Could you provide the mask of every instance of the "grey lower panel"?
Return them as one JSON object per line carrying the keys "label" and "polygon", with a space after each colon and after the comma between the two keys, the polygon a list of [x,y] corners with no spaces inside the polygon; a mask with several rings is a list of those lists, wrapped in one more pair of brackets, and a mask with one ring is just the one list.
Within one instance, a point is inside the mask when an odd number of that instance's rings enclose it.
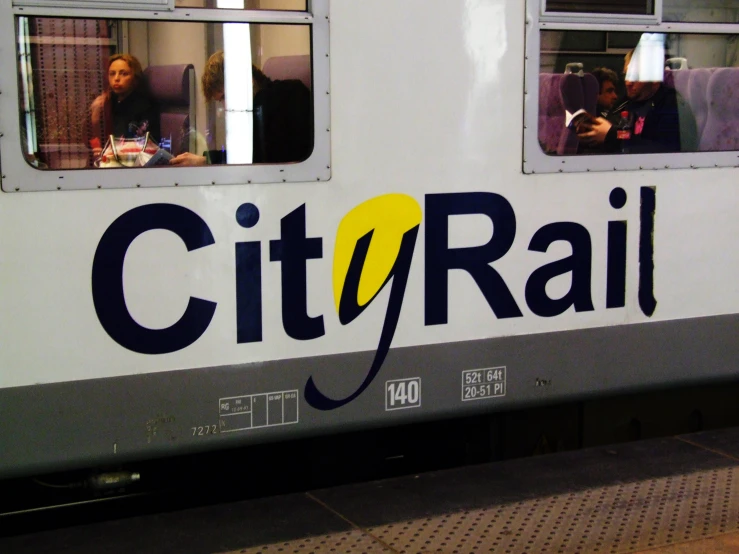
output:
{"label": "grey lower panel", "polygon": [[[295,494],[227,503],[78,525],[29,534],[0,538],[0,552],[18,554],[49,552],[56,554],[162,554],[201,554],[205,552],[239,554],[344,554],[444,552],[448,553],[503,552],[518,554],[573,552],[589,553],[639,552],[661,545],[675,545],[718,534],[736,532],[739,526],[739,463],[733,458],[700,446],[707,440],[729,443],[738,436],[736,428],[729,432],[705,433],[498,462]],[[737,552],[731,549],[705,548],[704,543],[692,542],[673,552]]]}
{"label": "grey lower panel", "polygon": [[[356,390],[364,379],[375,353],[367,352],[221,367],[206,368],[6,389],[0,390],[0,477],[29,474],[308,436],[368,427],[503,410],[605,394],[730,379],[737,377],[739,315],[733,315],[393,349],[377,377],[357,399],[335,410],[323,411],[309,407],[302,393],[310,376],[325,395],[342,399]],[[478,372],[463,374],[465,370],[506,367],[503,373]],[[419,377],[417,397],[409,381],[389,382]]]}

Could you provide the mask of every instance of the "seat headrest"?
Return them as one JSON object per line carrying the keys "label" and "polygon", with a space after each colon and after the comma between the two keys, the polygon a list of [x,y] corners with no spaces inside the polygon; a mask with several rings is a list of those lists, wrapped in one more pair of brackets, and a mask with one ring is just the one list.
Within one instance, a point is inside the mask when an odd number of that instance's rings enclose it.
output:
{"label": "seat headrest", "polygon": [[675,89],[675,81],[676,77],[675,72],[680,73],[680,70],[674,71],[666,67],[664,74],[663,85],[668,88]]}
{"label": "seat headrest", "polygon": [[190,83],[189,78],[190,74],[190,70],[195,67],[191,64],[150,66],[144,71],[147,81],[150,94],[160,103],[164,103],[170,105],[189,105],[190,101]]}
{"label": "seat headrest", "polygon": [[301,81],[310,89],[312,89],[311,60],[310,55],[295,55],[293,56],[277,56],[267,59],[262,69],[263,73],[272,80],[281,80],[296,79]]}
{"label": "seat headrest", "polygon": [[736,120],[736,107],[739,102],[739,68],[720,68],[713,73],[708,81],[707,98],[709,104],[717,116],[731,120]]}

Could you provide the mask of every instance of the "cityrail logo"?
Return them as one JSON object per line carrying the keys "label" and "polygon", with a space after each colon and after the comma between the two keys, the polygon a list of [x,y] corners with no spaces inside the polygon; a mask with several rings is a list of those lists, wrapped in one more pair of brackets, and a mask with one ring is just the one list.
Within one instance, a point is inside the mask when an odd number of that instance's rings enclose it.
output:
{"label": "cityrail logo", "polygon": [[422,215],[421,207],[412,197],[398,194],[391,194],[369,200],[355,208],[344,217],[339,226],[336,239],[333,270],[334,297],[339,320],[342,325],[350,324],[365,310],[385,286],[392,281],[387,308],[375,356],[366,378],[355,392],[342,400],[331,399],[320,392],[311,377],[306,384],[305,397],[310,405],[324,409],[333,409],[349,402],[360,395],[370,384],[381,368],[392,343],[401,310]]}
{"label": "cityrail logo", "polygon": [[[354,400],[369,386],[380,371],[393,342],[402,307],[420,227],[424,224],[424,322],[425,326],[448,324],[449,272],[456,269],[469,273],[497,319],[518,318],[524,315],[504,279],[492,264],[510,252],[516,235],[516,217],[513,207],[502,195],[489,192],[426,194],[424,210],[414,198],[403,194],[389,194],[372,198],[351,209],[340,222],[336,234],[332,274],[335,308],[341,325],[351,325],[387,286],[390,290],[375,356],[363,382],[352,394],[339,400],[320,392],[312,376],[306,382],[304,394],[307,403],[318,410],[333,410]],[[170,353],[189,347],[205,333],[215,315],[216,302],[190,296],[185,312],[177,322],[165,329],[151,329],[138,324],[127,309],[123,286],[123,267],[128,248],[138,236],[151,230],[163,229],[178,235],[189,252],[214,244],[214,237],[206,222],[192,210],[175,204],[150,204],[133,208],[116,219],[105,231],[97,247],[92,266],[92,297],[98,319],[109,336],[121,346],[134,352],[153,355]],[[528,251],[542,253],[559,240],[570,244],[573,254],[535,269],[527,279],[524,300],[530,311],[538,317],[556,317],[571,309],[575,312],[593,311],[592,292],[592,242],[590,232],[582,224],[567,221],[550,223],[538,229],[530,239]],[[286,335],[295,340],[313,340],[325,335],[324,315],[308,315],[307,261],[323,258],[323,238],[307,236],[305,203],[280,219],[280,238],[269,241],[269,262],[281,263],[282,323]],[[248,241],[235,243],[236,305],[236,336],[238,344],[262,342],[262,241]],[[656,190],[650,187],[640,188],[638,303],[643,313],[651,318],[655,311],[653,247]],[[626,306],[627,220],[607,221],[606,310]],[[491,220],[494,233],[484,245],[451,248],[449,244],[449,221],[452,216],[483,215]],[[257,206],[248,202],[236,210],[236,224],[248,229],[258,224],[261,214]],[[552,279],[570,273],[570,289],[563,297],[551,298],[545,289]],[[616,187],[609,195],[610,208],[620,211],[627,203],[626,191]]]}

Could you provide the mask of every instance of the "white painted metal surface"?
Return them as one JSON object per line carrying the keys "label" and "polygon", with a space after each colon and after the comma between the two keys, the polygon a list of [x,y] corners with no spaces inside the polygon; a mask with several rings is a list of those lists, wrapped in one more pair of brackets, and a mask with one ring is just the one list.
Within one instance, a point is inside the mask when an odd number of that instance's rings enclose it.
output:
{"label": "white painted metal surface", "polygon": [[[376,0],[372,2],[331,1],[330,68],[331,181],[325,181],[30,193],[2,193],[0,202],[0,388],[341,353],[376,350],[388,302],[387,289],[350,325],[339,323],[332,286],[337,228],[346,214],[367,200],[393,192],[409,196],[424,210],[427,194],[481,193],[501,194],[515,210],[515,238],[509,252],[493,263],[523,315],[502,320],[496,316],[467,272],[449,271],[449,315],[447,324],[424,325],[426,219],[421,226],[393,347],[410,346],[736,313],[739,309],[739,289],[736,285],[739,251],[731,246],[739,233],[735,168],[534,175],[522,173],[526,7],[520,0]],[[136,207],[158,203],[175,204],[196,212],[211,229],[216,243],[189,253],[175,234],[157,229],[137,237],[126,254],[123,279],[127,309],[140,325],[153,329],[167,328],[182,316],[190,296],[218,303],[206,332],[187,348],[160,355],[140,354],[119,346],[100,326],[91,295],[91,267],[101,237],[117,218]],[[525,286],[534,270],[571,254],[569,244],[557,240],[546,253],[529,251],[529,243],[539,228],[554,222],[576,222],[588,231],[592,245],[591,293],[594,309],[548,317],[537,316],[526,301]],[[325,334],[312,340],[295,340],[286,334],[281,319],[281,264],[269,261],[269,241],[280,238],[280,219],[305,204],[307,237],[322,237],[322,258],[307,261],[307,315],[324,318]],[[261,240],[263,341],[237,344],[236,325],[234,244]],[[0,98],[4,182],[19,182],[10,171],[21,164],[11,8],[2,6]],[[638,305],[639,196],[641,187],[657,187],[657,205],[654,234],[654,291],[658,304],[651,318]],[[628,221],[625,307],[606,309],[608,221]],[[448,246],[455,249],[488,243],[494,230],[490,219],[482,215],[457,215],[449,219]],[[209,168],[158,171],[140,180],[144,186],[187,180],[209,183]],[[261,220],[252,229],[241,228],[234,216],[244,202],[258,206]],[[567,274],[550,280],[546,293],[556,299],[569,291],[571,279]],[[624,209],[609,206],[609,193],[621,186],[629,197]],[[232,182],[240,168],[227,168]],[[108,178],[91,171],[88,179]],[[22,179],[34,178],[30,167]]]}

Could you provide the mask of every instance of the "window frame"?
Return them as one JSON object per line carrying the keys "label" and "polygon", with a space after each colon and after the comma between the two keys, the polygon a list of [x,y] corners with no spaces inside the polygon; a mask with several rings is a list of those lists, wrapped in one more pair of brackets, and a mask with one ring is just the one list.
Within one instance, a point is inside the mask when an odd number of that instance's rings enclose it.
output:
{"label": "window frame", "polygon": [[64,8],[15,6],[3,2],[0,9],[0,40],[0,62],[4,68],[18,67],[16,28],[16,16],[136,20],[163,22],[285,24],[309,25],[311,29],[312,87],[314,122],[314,148],[309,159],[299,163],[243,165],[214,165],[191,167],[39,170],[26,163],[21,149],[20,108],[20,93],[16,71],[0,71],[0,111],[3,115],[16,113],[18,117],[3,117],[0,129],[0,188],[5,192],[167,187],[174,186],[189,186],[326,181],[331,179],[330,117],[329,16],[329,0],[308,0],[307,11],[231,10],[199,8],[176,8],[172,10],[124,10],[87,7],[81,8]]}
{"label": "window frame", "polygon": [[[649,24],[618,21],[606,23],[600,15],[583,19],[583,13],[571,18],[559,18],[555,21],[542,16],[546,0],[526,0],[527,24],[525,46],[523,174],[635,170],[653,170],[679,168],[690,169],[722,167],[739,167],[739,151],[682,152],[646,154],[617,154],[552,156],[545,154],[539,143],[538,134],[540,60],[541,60],[540,31],[612,31],[661,33],[670,34],[739,34],[739,24],[711,23],[665,23]],[[662,1],[658,0],[660,10]],[[661,11],[658,15],[661,20]]]}
{"label": "window frame", "polygon": [[551,12],[547,10],[547,0],[540,0],[539,20],[542,22],[557,23],[568,23],[577,22],[594,23],[598,22],[603,23],[617,23],[627,25],[659,24],[661,19],[663,0],[653,0],[654,4],[654,14],[647,14],[643,15],[633,14],[619,14],[576,12]]}
{"label": "window frame", "polygon": [[21,9],[39,7],[43,8],[54,7],[61,9],[89,8],[96,9],[114,9],[116,8],[124,10],[145,10],[149,9],[168,10],[174,9],[174,4],[175,0],[133,0],[130,2],[126,2],[119,0],[65,0],[66,4],[60,8],[58,0],[12,0],[13,7],[17,7]]}

